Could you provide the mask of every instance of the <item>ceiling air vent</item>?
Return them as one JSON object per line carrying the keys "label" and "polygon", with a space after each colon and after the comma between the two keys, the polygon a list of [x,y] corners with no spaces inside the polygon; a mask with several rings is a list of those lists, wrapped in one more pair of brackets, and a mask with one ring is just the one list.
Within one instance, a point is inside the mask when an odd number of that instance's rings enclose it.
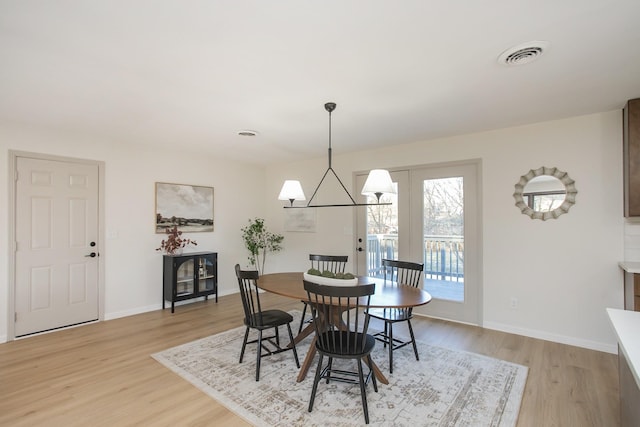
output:
{"label": "ceiling air vent", "polygon": [[498,62],[504,65],[510,66],[527,64],[537,59],[548,49],[549,43],[545,41],[532,41],[515,46],[503,52],[498,58]]}
{"label": "ceiling air vent", "polygon": [[252,137],[257,135],[258,133],[258,132],[251,130],[240,130],[239,132],[238,130],[238,135],[241,136]]}

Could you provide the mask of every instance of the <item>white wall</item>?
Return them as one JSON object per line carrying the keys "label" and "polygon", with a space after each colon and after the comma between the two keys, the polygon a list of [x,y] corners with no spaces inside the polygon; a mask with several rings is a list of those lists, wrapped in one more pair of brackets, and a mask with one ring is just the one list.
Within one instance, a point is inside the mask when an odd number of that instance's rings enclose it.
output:
{"label": "white wall", "polygon": [[[624,258],[624,223],[622,205],[622,147],[621,110],[574,118],[355,153],[340,154],[339,145],[334,143],[333,167],[347,186],[352,185],[352,172],[382,167],[387,168],[481,158],[482,162],[483,302],[483,326],[584,347],[614,352],[616,342],[605,312],[606,307],[621,308],[623,304],[622,273],[616,264]],[[313,251],[354,254],[355,240],[350,233],[354,220],[352,208],[317,208],[318,233],[285,233],[285,252],[275,255],[272,267],[274,271],[299,270],[307,267],[306,255]],[[569,213],[555,220],[535,221],[520,213],[513,198],[514,186],[522,175],[541,166],[558,167],[575,180],[578,192],[576,202]],[[266,219],[278,231],[282,231],[283,215],[282,202],[276,200],[283,179],[300,179],[308,198],[326,167],[326,159],[321,158],[293,164],[275,165],[267,169]],[[517,309],[510,308],[509,301],[513,296],[520,302]]]}
{"label": "white wall", "polygon": [[[198,153],[183,152],[178,148],[172,151],[153,149],[142,145],[101,140],[96,137],[60,133],[44,129],[30,129],[4,124],[0,126],[0,164],[5,172],[8,168],[8,149],[105,161],[105,221],[106,235],[113,237],[106,240],[104,256],[105,266],[105,315],[107,319],[161,308],[162,276],[162,254],[155,251],[163,237],[155,232],[155,181],[210,186],[214,187],[214,233],[190,233],[199,244],[189,251],[201,250],[218,251],[219,260],[219,287],[222,295],[238,291],[233,269],[235,262],[245,266],[247,257],[240,235],[240,228],[244,226],[249,218],[262,215],[264,198],[261,185],[264,181],[264,169]],[[8,190],[11,183],[7,173],[0,173],[0,200],[4,201],[0,212],[0,257],[0,331],[0,343],[7,339],[9,294],[8,271]]]}
{"label": "white wall", "polygon": [[[341,154],[335,137],[333,166],[347,186],[352,186],[352,172],[379,167],[395,167],[482,158],[484,326],[590,348],[615,352],[615,340],[606,316],[605,307],[622,308],[622,274],[616,265],[624,256],[624,224],[622,208],[622,138],[620,110],[599,114],[362,152]],[[215,232],[192,234],[199,243],[198,249],[219,251],[221,294],[236,292],[232,268],[235,263],[247,264],[239,230],[251,216],[265,217],[269,228],[285,234],[285,250],[269,257],[266,271],[299,271],[308,265],[308,252],[353,252],[353,208],[317,209],[317,233],[284,233],[282,202],[275,200],[284,178],[300,178],[308,197],[326,168],[326,157],[293,164],[273,165],[266,170],[196,153],[150,149],[140,145],[114,142],[42,129],[28,129],[0,124],[0,164],[8,165],[7,152],[11,149],[105,161],[106,231],[118,237],[105,241],[106,292],[105,311],[108,319],[161,307],[161,255],[154,251],[161,238],[154,233],[154,183],[158,181],[215,186]],[[569,213],[556,220],[534,221],[519,213],[511,193],[521,174],[544,165],[557,167],[569,173],[578,187],[577,201]],[[7,208],[0,211],[0,269],[0,342],[6,338],[8,313]],[[8,201],[9,174],[0,172],[0,200]],[[508,308],[511,296],[519,299],[519,309]]]}

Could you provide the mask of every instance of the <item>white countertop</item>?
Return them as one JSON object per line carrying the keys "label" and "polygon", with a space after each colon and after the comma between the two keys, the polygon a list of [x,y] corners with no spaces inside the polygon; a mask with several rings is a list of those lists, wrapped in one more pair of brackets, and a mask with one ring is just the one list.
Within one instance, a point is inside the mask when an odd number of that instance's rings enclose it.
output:
{"label": "white countertop", "polygon": [[640,262],[636,262],[622,261],[624,262],[619,262],[618,265],[625,271],[631,273],[640,273]]}
{"label": "white countertop", "polygon": [[631,370],[639,387],[640,387],[640,376],[638,375],[640,371],[640,312],[619,309],[607,308],[608,315],[616,333],[621,350],[624,354],[629,364]]}

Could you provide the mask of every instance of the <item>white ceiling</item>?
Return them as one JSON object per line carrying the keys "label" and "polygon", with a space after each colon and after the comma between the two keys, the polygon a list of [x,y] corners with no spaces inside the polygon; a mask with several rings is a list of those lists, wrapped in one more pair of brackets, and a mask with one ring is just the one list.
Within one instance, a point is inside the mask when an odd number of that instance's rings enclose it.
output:
{"label": "white ceiling", "polygon": [[[338,153],[549,120],[622,108],[626,100],[640,96],[640,0],[487,0],[483,1],[357,0],[0,0],[0,121],[47,126],[96,135],[111,140],[193,148],[261,163],[284,161],[327,155],[328,115],[322,106],[329,100],[338,104],[333,116],[333,150]],[[497,57],[507,48],[534,40],[548,41],[551,48],[534,63],[510,67],[498,64]],[[240,137],[236,133],[246,128],[260,132],[257,137]]]}

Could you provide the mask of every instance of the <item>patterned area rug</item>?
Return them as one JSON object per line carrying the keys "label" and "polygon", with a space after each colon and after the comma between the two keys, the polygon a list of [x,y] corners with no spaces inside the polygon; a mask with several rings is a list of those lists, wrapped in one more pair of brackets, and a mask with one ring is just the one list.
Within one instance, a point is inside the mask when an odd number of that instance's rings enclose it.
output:
{"label": "patterned area rug", "polygon": [[[410,346],[394,352],[394,374],[388,374],[387,350],[378,342],[371,356],[389,379],[388,385],[378,383],[379,392],[375,393],[371,383],[366,387],[371,425],[400,426],[515,426],[528,371],[526,367],[476,354],[446,349],[418,342],[420,361],[416,361]],[[305,380],[297,384],[296,377],[298,372],[291,351],[262,358],[260,380],[255,382],[255,366],[256,344],[248,345],[243,364],[238,363],[244,331],[244,326],[160,352],[151,356],[255,426],[341,426],[364,425],[359,386],[342,383],[320,383],[312,413],[307,411],[317,357]],[[300,363],[304,360],[310,342],[309,338],[298,345]],[[292,325],[297,325],[301,312],[291,311],[296,319]],[[286,329],[279,331],[284,342],[288,341]],[[350,363],[334,359],[334,363]]]}

